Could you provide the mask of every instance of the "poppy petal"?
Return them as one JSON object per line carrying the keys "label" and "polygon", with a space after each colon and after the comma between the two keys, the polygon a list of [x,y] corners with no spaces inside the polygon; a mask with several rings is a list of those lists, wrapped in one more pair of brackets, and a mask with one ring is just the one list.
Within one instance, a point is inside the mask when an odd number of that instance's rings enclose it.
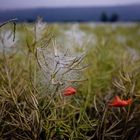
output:
{"label": "poppy petal", "polygon": [[65,89],[63,94],[64,96],[68,96],[72,95],[76,93],[76,89],[72,87],[69,87]]}
{"label": "poppy petal", "polygon": [[113,101],[107,105],[114,107],[122,107],[127,106],[132,103],[132,99],[125,100],[121,100],[119,96],[115,96]]}

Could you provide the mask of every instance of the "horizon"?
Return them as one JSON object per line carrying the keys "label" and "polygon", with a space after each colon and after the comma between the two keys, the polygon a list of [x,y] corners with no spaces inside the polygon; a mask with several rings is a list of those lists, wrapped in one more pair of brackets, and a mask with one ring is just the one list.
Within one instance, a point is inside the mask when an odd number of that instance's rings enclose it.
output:
{"label": "horizon", "polygon": [[0,0],[0,10],[6,10],[27,9],[44,8],[72,8],[89,7],[110,7],[117,6],[136,5],[140,5],[140,0],[113,0],[115,1],[109,0],[99,0],[95,2],[94,0],[63,0],[40,0],[38,4],[37,0],[36,2],[33,0],[27,1],[29,0],[20,1],[22,0],[11,0],[10,2],[7,0]]}

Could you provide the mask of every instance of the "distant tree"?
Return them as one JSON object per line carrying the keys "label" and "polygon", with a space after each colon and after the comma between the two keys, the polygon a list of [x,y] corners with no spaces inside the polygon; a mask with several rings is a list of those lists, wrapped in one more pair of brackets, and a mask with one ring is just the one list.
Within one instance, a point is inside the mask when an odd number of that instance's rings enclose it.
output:
{"label": "distant tree", "polygon": [[117,14],[115,13],[113,13],[110,19],[111,22],[115,22],[118,21],[119,18]]}
{"label": "distant tree", "polygon": [[101,21],[103,22],[107,22],[109,20],[107,15],[104,11],[101,15]]}
{"label": "distant tree", "polygon": [[35,20],[29,18],[25,20],[28,22],[31,23]]}

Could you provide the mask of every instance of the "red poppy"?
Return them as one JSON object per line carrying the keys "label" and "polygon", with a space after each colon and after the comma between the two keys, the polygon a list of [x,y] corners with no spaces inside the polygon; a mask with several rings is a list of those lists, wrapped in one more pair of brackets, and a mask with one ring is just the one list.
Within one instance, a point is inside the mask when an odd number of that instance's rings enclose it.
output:
{"label": "red poppy", "polygon": [[121,100],[120,97],[116,96],[115,96],[113,101],[110,103],[109,102],[109,106],[116,107],[123,107],[127,106],[132,103],[132,99],[125,100]]}
{"label": "red poppy", "polygon": [[75,94],[76,93],[76,89],[72,87],[67,87],[64,91],[63,95],[66,96],[70,96]]}

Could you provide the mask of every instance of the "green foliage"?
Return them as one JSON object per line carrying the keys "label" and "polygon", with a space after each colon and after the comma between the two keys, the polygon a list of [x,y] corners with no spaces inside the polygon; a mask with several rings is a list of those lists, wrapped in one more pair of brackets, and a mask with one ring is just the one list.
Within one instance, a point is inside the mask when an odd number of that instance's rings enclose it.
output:
{"label": "green foliage", "polygon": [[[68,140],[117,140],[121,139],[126,140],[138,140],[140,129],[139,123],[140,111],[139,109],[140,105],[139,97],[140,99],[140,61],[139,36],[140,25],[136,24],[129,26],[111,24],[91,26],[87,24],[83,24],[79,25],[79,30],[85,33],[87,38],[83,38],[88,40],[88,35],[95,35],[96,43],[91,40],[87,43],[85,48],[80,48],[70,42],[71,47],[76,46],[74,50],[78,51],[77,54],[83,50],[87,51],[85,59],[82,62],[80,58],[76,60],[83,63],[89,67],[86,69],[81,69],[83,73],[77,76],[85,79],[76,84],[76,81],[72,81],[77,88],[77,94],[70,97],[66,97],[62,96],[62,90],[59,82],[48,89],[48,82],[45,81],[46,76],[42,68],[39,57],[37,55],[37,48],[43,49],[44,53],[48,48],[49,46],[53,46],[52,39],[53,41],[52,35],[50,32],[54,26],[54,34],[57,42],[61,37],[61,41],[65,44],[64,36],[70,38],[64,34],[66,30],[70,30],[73,25],[69,24],[63,25],[51,25],[51,28],[47,27],[43,28],[43,34],[37,38],[35,25],[23,24],[25,25],[18,24],[17,26],[16,35],[18,32],[20,41],[17,44],[18,48],[13,48],[19,51],[10,51],[4,48],[5,51],[0,51],[0,138],[6,140],[12,139],[21,140]],[[133,102],[132,105],[121,108],[108,107],[108,103],[116,94],[123,99],[133,98]],[[0,33],[8,28],[9,24],[4,27],[0,28]],[[43,59],[48,63],[49,56],[48,59]],[[12,46],[9,50],[13,50]],[[64,50],[63,46],[60,50]],[[79,70],[82,67],[78,67]]]}

